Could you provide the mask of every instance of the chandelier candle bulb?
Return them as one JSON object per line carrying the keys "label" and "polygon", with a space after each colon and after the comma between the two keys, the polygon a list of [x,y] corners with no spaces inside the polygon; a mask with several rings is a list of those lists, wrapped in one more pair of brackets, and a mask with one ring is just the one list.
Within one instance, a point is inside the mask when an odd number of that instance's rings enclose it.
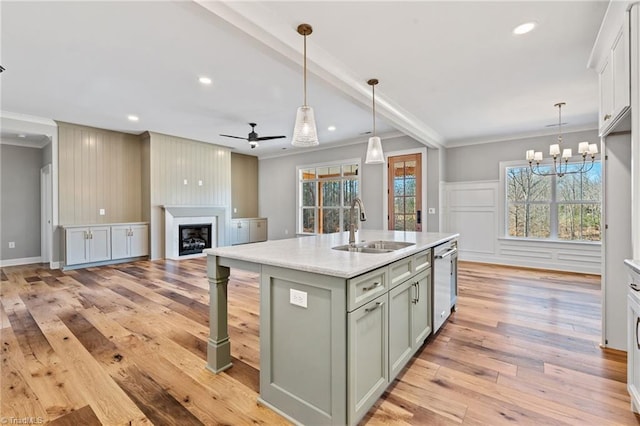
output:
{"label": "chandelier candle bulb", "polygon": [[526,160],[528,160],[529,161],[534,160],[535,153],[534,150],[527,150],[526,153]]}
{"label": "chandelier candle bulb", "polygon": [[572,155],[572,150],[570,149],[564,149],[562,154],[562,158],[567,159],[569,159]]}
{"label": "chandelier candle bulb", "polygon": [[591,154],[593,158],[594,155],[598,153],[598,148],[597,144],[593,143],[595,144],[589,144],[589,154]]}
{"label": "chandelier candle bulb", "polygon": [[560,148],[559,144],[554,144],[550,146],[549,154],[554,157],[560,154]]}
{"label": "chandelier candle bulb", "polygon": [[542,161],[543,160],[543,156],[542,152],[535,152],[534,157],[535,161],[538,162]]}
{"label": "chandelier candle bulb", "polygon": [[579,154],[589,153],[589,142],[581,142],[580,141],[578,150]]}

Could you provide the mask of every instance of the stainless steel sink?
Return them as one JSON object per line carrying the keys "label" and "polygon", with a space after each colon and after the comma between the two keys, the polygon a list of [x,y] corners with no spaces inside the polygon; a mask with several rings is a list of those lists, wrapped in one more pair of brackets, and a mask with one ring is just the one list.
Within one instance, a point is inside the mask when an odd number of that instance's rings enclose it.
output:
{"label": "stainless steel sink", "polygon": [[415,243],[400,242],[394,241],[387,241],[377,240],[379,241],[364,242],[353,245],[344,245],[333,247],[334,250],[365,253],[387,253],[414,245]]}
{"label": "stainless steel sink", "polygon": [[368,248],[383,249],[387,249],[392,251],[397,250],[411,246],[416,244],[415,243],[395,241],[389,241],[377,240],[379,241],[364,242],[362,247]]}

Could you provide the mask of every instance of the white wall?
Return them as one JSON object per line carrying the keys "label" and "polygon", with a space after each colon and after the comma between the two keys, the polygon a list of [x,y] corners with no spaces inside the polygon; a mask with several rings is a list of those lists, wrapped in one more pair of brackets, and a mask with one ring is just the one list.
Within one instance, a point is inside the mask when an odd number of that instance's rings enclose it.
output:
{"label": "white wall", "polygon": [[443,188],[443,231],[460,232],[459,246],[460,259],[488,263],[597,274],[601,274],[601,245],[592,243],[571,243],[551,241],[535,241],[523,239],[504,238],[504,208],[500,180],[444,183]]}

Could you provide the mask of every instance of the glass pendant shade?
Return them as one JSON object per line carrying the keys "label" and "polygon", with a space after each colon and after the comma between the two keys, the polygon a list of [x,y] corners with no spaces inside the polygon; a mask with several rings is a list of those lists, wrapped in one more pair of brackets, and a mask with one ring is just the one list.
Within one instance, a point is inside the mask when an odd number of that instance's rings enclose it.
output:
{"label": "glass pendant shade", "polygon": [[384,156],[381,144],[381,140],[380,137],[375,136],[369,138],[367,150],[365,164],[380,164],[385,162]]}
{"label": "glass pendant shade", "polygon": [[309,147],[319,145],[313,109],[310,107],[305,105],[298,108],[296,118],[293,134],[292,145],[298,147]]}

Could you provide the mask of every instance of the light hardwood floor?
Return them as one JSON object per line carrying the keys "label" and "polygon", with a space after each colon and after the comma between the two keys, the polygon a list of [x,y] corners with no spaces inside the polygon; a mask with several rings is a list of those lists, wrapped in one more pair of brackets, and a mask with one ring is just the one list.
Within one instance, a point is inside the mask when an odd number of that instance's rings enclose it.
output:
{"label": "light hardwood floor", "polygon": [[[188,424],[288,424],[283,418],[257,403],[259,372],[259,312],[257,275],[233,270],[229,286],[229,324],[234,367],[218,376],[204,370],[208,329],[208,289],[205,258],[180,261],[140,262],[63,272],[38,265],[0,269],[1,399],[0,418],[42,420],[53,425]],[[435,337],[431,338],[362,422],[367,424],[418,425],[479,425],[516,424],[637,425],[640,418],[629,411],[629,399],[626,389],[626,354],[600,349],[600,298],[599,277],[460,262],[458,309]]]}

